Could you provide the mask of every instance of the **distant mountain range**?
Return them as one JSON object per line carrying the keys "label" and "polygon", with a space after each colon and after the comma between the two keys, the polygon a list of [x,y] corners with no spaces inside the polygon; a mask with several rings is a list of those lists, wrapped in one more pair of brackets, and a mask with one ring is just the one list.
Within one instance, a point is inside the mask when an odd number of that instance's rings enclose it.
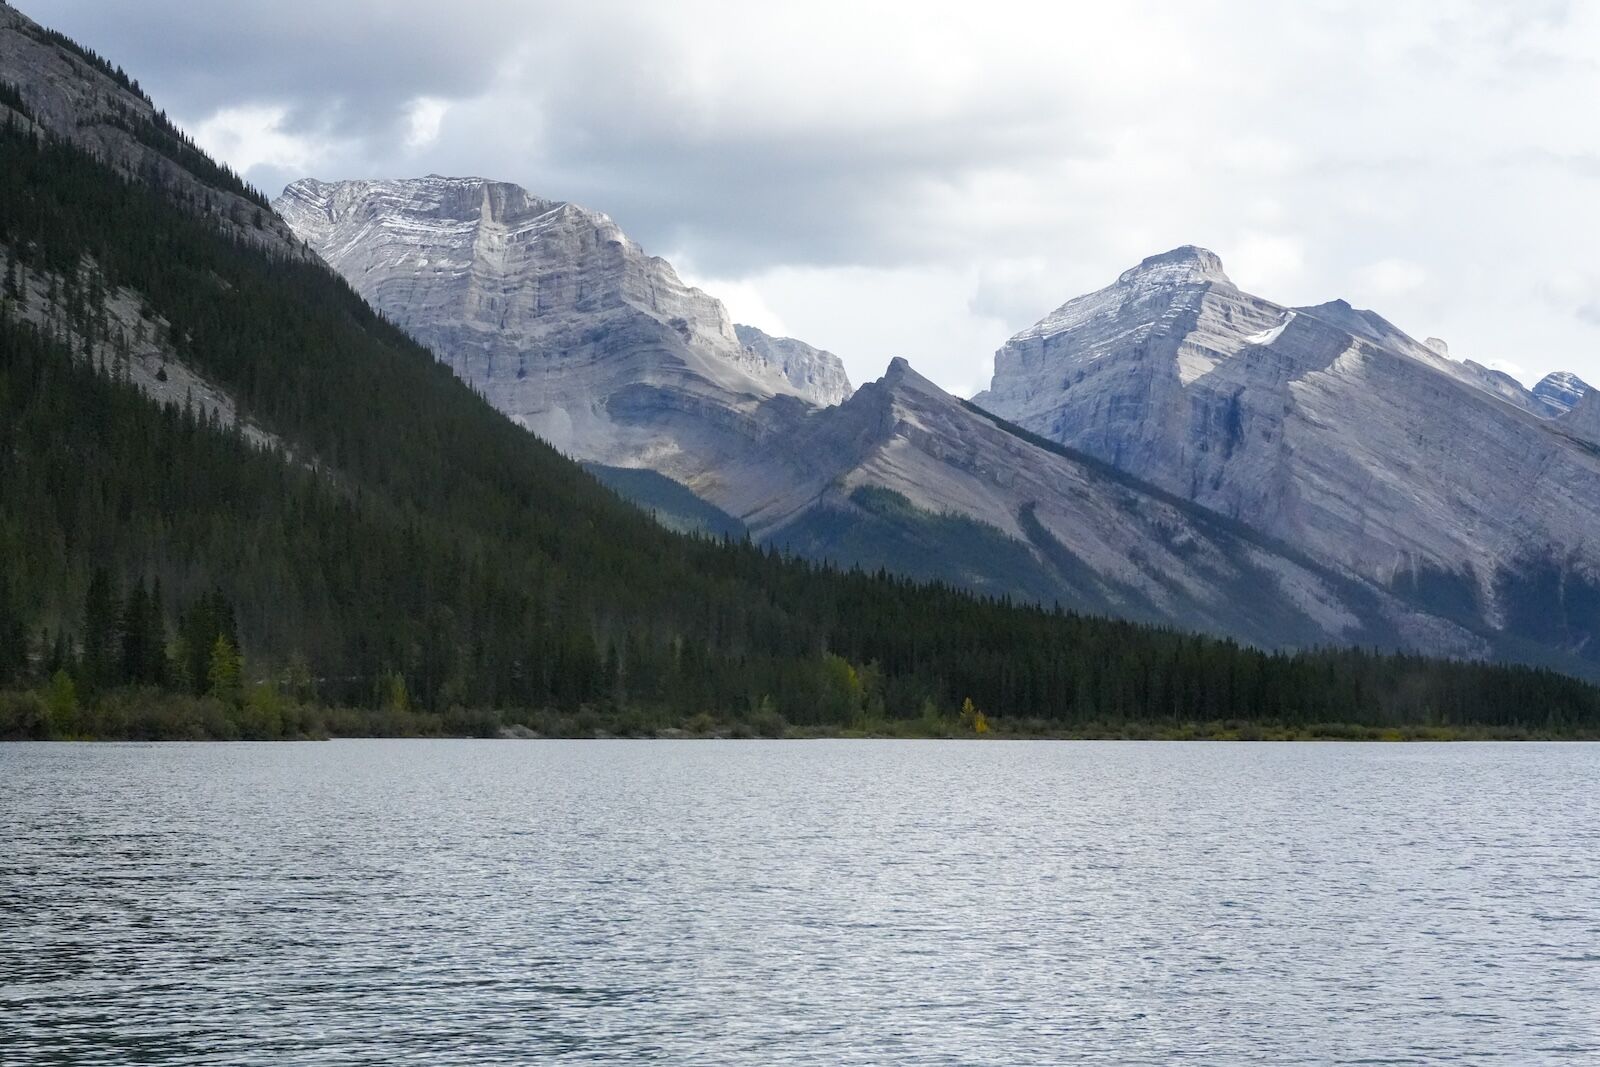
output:
{"label": "distant mountain range", "polygon": [[[897,360],[881,379],[852,390],[835,356],[742,327],[597,215],[477,178],[297,186],[281,217],[254,188],[203,153],[110,61],[0,5],[0,737],[283,737],[330,731],[492,733],[503,724],[563,733],[810,729],[944,733],[976,730],[965,701],[1019,732],[1235,731],[1240,720],[1322,737],[1465,728],[1476,736],[1583,735],[1600,719],[1600,690],[1550,672],[1382,656],[1351,647],[1276,657],[1175,627],[1232,635],[1259,646],[1378,645],[1538,659],[1587,672],[1584,645],[1537,641],[1246,521],[944,392]],[[1585,392],[1551,432],[1580,446],[1600,420],[1600,398]],[[1526,598],[1571,623],[1578,565]],[[812,567],[773,546],[868,569]],[[1547,426],[1513,404],[1492,401],[1533,427]],[[1246,346],[1270,351],[1292,328]],[[556,440],[586,471],[525,429]]]}
{"label": "distant mountain range", "polygon": [[[898,359],[882,379],[852,392],[836,356],[730,322],[720,302],[683,284],[665,261],[647,256],[605,216],[540,199],[504,182],[433,177],[403,181],[295,182],[273,204],[290,226],[379,309],[418,337],[499,408],[594,468],[649,469],[680,485],[757,538],[817,557],[948,581],[968,588],[1218,633],[1273,647],[1356,642],[1466,657],[1509,657],[1587,672],[1596,669],[1600,555],[1586,537],[1600,513],[1600,462],[1579,401],[1588,387],[1573,375],[1552,374],[1530,391],[1499,371],[1450,359],[1443,341],[1417,342],[1376,314],[1338,302],[1292,310],[1236,290],[1214,253],[1190,246],[1144,260],[1102,291],[1068,302],[999,350],[993,386],[968,404],[946,394]],[[617,487],[657,510],[672,490],[636,476]]]}

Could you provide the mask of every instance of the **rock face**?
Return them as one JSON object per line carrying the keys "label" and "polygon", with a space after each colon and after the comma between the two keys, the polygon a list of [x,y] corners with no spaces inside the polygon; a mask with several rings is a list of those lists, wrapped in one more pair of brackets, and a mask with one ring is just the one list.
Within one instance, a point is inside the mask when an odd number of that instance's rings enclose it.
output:
{"label": "rock face", "polygon": [[1577,437],[1591,445],[1600,447],[1600,394],[1586,388],[1567,410],[1554,419],[1554,425],[1564,432]]}
{"label": "rock face", "polygon": [[720,302],[681,281],[666,261],[646,254],[605,215],[534,196],[514,185],[481,179],[431,176],[410,181],[294,182],[273,204],[290,226],[377,308],[429,347],[500,410],[574,457],[598,463],[655,469],[700,490],[739,452],[799,411],[836,400],[840,382],[827,378],[825,353],[807,364],[797,349],[789,367],[775,350],[746,348]]}
{"label": "rock face", "polygon": [[1211,252],[1187,246],[1144,261],[1104,290],[1070,301],[999,349],[991,389],[975,401],[1003,418],[1162,487],[1471,628],[1593,660],[1600,632],[1600,457],[1535,411],[1539,402],[1512,380],[1471,364],[1457,363],[1375,315],[1340,302],[1293,309],[1239,291]]}
{"label": "rock face", "polygon": [[790,383],[805,396],[824,406],[840,403],[849,397],[853,391],[842,362],[835,354],[814,347],[802,341],[787,337],[774,337],[753,326],[735,324],[735,333],[741,343],[756,353],[767,363],[779,369]]}

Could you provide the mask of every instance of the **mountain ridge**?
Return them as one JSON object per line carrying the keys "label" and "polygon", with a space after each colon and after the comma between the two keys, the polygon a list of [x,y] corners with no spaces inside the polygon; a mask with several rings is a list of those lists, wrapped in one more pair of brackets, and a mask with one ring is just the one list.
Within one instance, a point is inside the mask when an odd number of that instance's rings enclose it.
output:
{"label": "mountain ridge", "polygon": [[[529,297],[553,271],[604,281],[605,250],[582,242],[552,245],[552,259],[531,272],[466,242],[497,209],[447,206],[452,198],[511,204],[509,217],[536,216],[527,228],[541,242],[538,219],[569,208],[484,179],[293,183],[276,203],[298,233],[457,372],[474,345],[450,327],[450,306],[428,302],[440,271],[489,276],[506,296],[496,311],[521,301],[494,341],[506,360],[544,359],[545,353],[527,349],[544,337],[584,335],[593,366],[570,378],[575,398],[565,411],[593,402],[638,435],[631,440],[532,418],[518,406],[518,387],[497,391],[492,372],[463,373],[494,404],[559,447],[591,462],[657,471],[745,525],[753,537],[819,558],[943,578],[975,591],[1043,601],[1059,599],[1106,613],[1244,637],[1255,643],[1312,645],[1348,639],[1401,646],[1396,627],[1416,629],[1412,611],[1382,594],[1343,586],[1262,544],[1248,543],[1151,500],[1141,486],[1108,485],[1067,458],[1049,454],[982,419],[897,357],[881,379],[848,393],[840,387],[821,405],[778,392],[756,397],[710,375],[675,379],[660,375],[651,337],[610,312],[616,293],[585,305]],[[1128,275],[1154,291],[1175,278],[1206,285],[1222,275],[1215,255],[1189,248],[1145,263]],[[1230,609],[1215,585],[1237,590],[1248,575],[1278,625],[1268,628]],[[1436,623],[1428,643],[1461,654],[1481,654],[1486,647],[1476,635]],[[728,359],[721,328],[708,343],[705,330],[690,330],[681,338],[692,360]],[[1008,578],[998,584],[970,545],[996,538],[1009,544],[987,555],[1008,558]],[[1189,531],[1188,550],[1200,563],[1175,555],[1168,542],[1172,527]],[[751,327],[733,327],[734,337],[751,349],[771,342]],[[1154,508],[1165,518],[1153,527],[1129,521],[1129,515]],[[948,572],[908,558],[920,553],[947,561]],[[642,505],[654,508],[658,490],[640,488]],[[1050,472],[1053,483],[1025,472],[1036,466]],[[445,245],[432,240],[440,228],[449,230]],[[617,232],[613,246],[636,248]],[[813,368],[817,350],[801,347]],[[534,206],[519,214],[518,197]]]}
{"label": "mountain ridge", "polygon": [[[1473,610],[1459,610],[1458,573],[1436,550],[1375,571],[1355,559],[1369,550],[1310,538],[1289,518],[1298,506],[1292,468],[1272,459],[1244,481],[1222,478],[1237,453],[1248,462],[1281,427],[1271,416],[1254,426],[1247,390],[1288,397],[1307,373],[1333,373],[1353,359],[1396,359],[1432,376],[1416,383],[1501,404],[1542,427],[1539,403],[1490,370],[1450,360],[1443,342],[1424,346],[1378,315],[1337,300],[1301,309],[1275,305],[1236,290],[1215,252],[1184,246],[1142,260],[1105,289],[1068,301],[1016,336],[996,358],[996,383],[1065,336],[1095,335],[1075,365],[1118,376],[1132,392],[1113,406],[1074,417],[1091,440],[1064,441],[1023,405],[987,390],[973,403],[1005,419],[1002,433],[897,358],[879,381],[798,396],[785,387],[827,375],[791,379],[774,342],[752,327],[732,325],[717,303],[708,329],[679,330],[678,376],[664,371],[657,339],[593,303],[524,304],[504,325],[479,323],[506,361],[543,361],[540,338],[584,336],[582,373],[563,363],[566,387],[556,422],[518,407],[518,387],[497,388],[492,368],[464,373],[495,405],[571,454],[595,463],[657,471],[745,526],[753,537],[821,558],[942,577],[982,593],[1002,590],[966,546],[999,535],[1009,546],[989,553],[1009,575],[1004,595],[1047,601],[1056,597],[1110,614],[1227,634],[1256,643],[1302,646],[1351,639],[1465,656],[1490,656],[1520,644],[1499,633],[1502,570],[1471,577]],[[479,344],[429,318],[437,312],[409,295],[433,264],[426,234],[449,188],[523,190],[478,178],[292,185],[278,202],[297,232],[459,372]],[[328,189],[381,216],[372,189],[418,201],[396,210],[416,224],[346,225],[341,240],[309,223],[301,204]],[[476,224],[464,212],[442,212],[452,223],[450,269],[491,275],[508,303],[542,278],[463,243]],[[1108,501],[1128,492],[1208,547],[1207,563],[1198,571]],[[1144,417],[1153,404],[1175,411],[1192,388],[1209,397],[1191,446]],[[605,249],[571,242],[552,245],[542,271],[604,278]],[[1248,572],[1278,623],[1267,627],[1220,605]],[[704,366],[741,366],[728,345],[729,335],[781,382],[732,380]],[[1163,492],[1240,523],[1251,535],[1223,534],[1205,518],[1172,513]],[[1065,466],[1086,457],[1133,475],[1135,483],[1116,487]],[[1167,371],[1148,352],[1180,337]],[[1070,455],[1041,453],[1039,442],[1073,444]],[[818,351],[795,341],[793,346],[815,371]],[[945,559],[947,574],[908,557]],[[1163,463],[1129,463],[1140,452],[1165,457]],[[628,265],[671,266],[638,253]],[[609,245],[636,249],[616,230]],[[569,416],[584,411],[604,414],[584,423]],[[537,200],[543,213],[573,209]]]}
{"label": "mountain ridge", "polygon": [[[1514,380],[1417,342],[1381,317],[1340,300],[1293,309],[1242,292],[1213,270],[1204,278],[1147,288],[1127,271],[1111,286],[1066,304],[1008,341],[996,355],[994,381],[975,402],[1037,434],[1076,448],[1391,589],[1426,571],[1466,584],[1478,624],[1492,630],[1529,625],[1521,587],[1553,565],[1573,582],[1575,604],[1585,604],[1600,571],[1600,552],[1587,533],[1600,518],[1600,469]],[[1559,641],[1574,654],[1593,655],[1589,636],[1600,620],[1587,606],[1568,616]]]}

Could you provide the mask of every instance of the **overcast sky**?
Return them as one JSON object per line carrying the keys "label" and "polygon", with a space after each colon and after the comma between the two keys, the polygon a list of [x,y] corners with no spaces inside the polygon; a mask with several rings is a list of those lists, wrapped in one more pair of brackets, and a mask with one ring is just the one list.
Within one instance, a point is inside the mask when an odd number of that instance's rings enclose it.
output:
{"label": "overcast sky", "polygon": [[984,387],[995,347],[1069,297],[1102,286],[1144,256],[1189,242],[1216,250],[1237,285],[1281,303],[1304,304],[1339,297],[1376,309],[1413,335],[1445,337],[1456,356],[1501,365],[1530,383],[1553,368],[1600,378],[1600,3],[1371,2],[971,3],[578,2],[370,0],[16,0],[27,13],[122,63],[181,125],[273,196],[291,179],[477,173],[611,214],[635,239],[727,303],[736,318],[837,351],[857,382],[876,378],[897,354],[957,393]]}

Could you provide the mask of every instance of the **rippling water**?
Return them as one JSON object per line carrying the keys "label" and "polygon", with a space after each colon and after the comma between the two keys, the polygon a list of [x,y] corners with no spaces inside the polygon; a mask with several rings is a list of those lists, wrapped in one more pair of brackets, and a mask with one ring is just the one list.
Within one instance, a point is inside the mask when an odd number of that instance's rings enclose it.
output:
{"label": "rippling water", "polygon": [[1600,1052],[1600,746],[848,742],[347,742],[290,745],[0,745],[0,1063],[283,1063],[1062,1064],[1597,1063]]}

